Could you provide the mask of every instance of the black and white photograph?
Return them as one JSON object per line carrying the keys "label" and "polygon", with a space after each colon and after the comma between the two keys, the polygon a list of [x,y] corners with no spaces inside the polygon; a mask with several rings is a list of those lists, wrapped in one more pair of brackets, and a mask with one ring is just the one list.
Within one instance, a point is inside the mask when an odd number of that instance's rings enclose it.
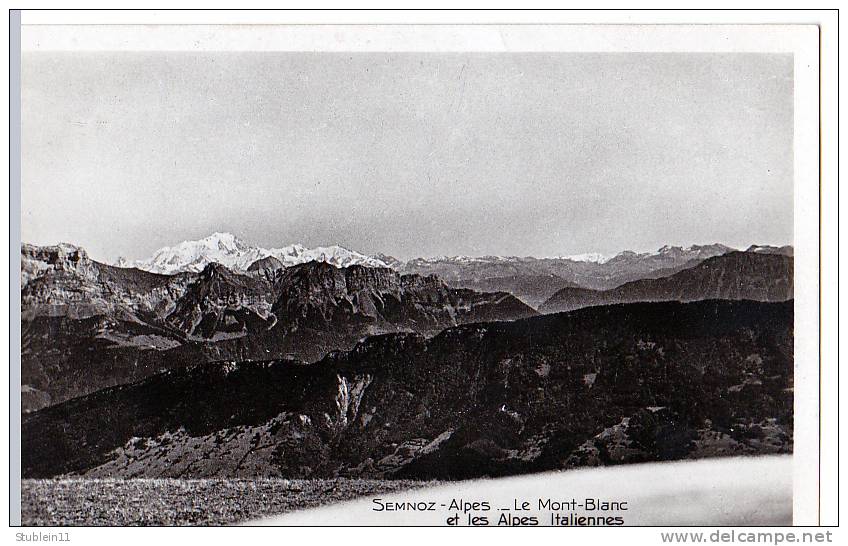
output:
{"label": "black and white photograph", "polygon": [[[796,307],[796,296],[818,294],[817,280],[794,273],[817,265],[797,232],[800,197],[815,194],[818,176],[799,155],[799,83],[817,74],[788,47],[617,47],[529,47],[533,27],[313,27],[45,26],[23,27],[20,63],[20,524],[32,527],[283,525],[560,526],[788,526],[798,521],[798,448],[812,449],[819,430],[798,408],[819,407],[810,390],[819,382],[817,361],[797,357],[796,344],[809,352],[817,303]],[[818,55],[818,31],[801,27],[751,30],[775,43],[802,43]],[[568,38],[591,28],[541,27],[535,36]],[[503,47],[475,46],[477,37],[497,37]],[[648,46],[660,32],[638,27]]]}

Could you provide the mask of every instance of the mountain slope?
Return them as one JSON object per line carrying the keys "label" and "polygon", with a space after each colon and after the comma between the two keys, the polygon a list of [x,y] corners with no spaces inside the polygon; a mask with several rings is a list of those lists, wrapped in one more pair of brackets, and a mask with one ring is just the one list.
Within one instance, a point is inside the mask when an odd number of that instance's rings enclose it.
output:
{"label": "mountain slope", "polygon": [[215,263],[210,263],[187,288],[186,293],[176,303],[173,310],[165,319],[166,324],[185,334],[188,339],[216,341],[220,339],[245,336],[251,333],[272,327],[277,320],[270,312],[273,295],[270,284],[246,275],[238,275]]}
{"label": "mountain slope", "polygon": [[267,256],[267,257],[259,259],[254,262],[247,268],[246,272],[258,272],[269,273],[283,268],[286,266],[279,260],[271,256]]}
{"label": "mountain slope", "polygon": [[601,291],[569,287],[561,289],[540,306],[540,311],[547,313],[565,311],[591,306],[640,301],[689,301],[709,299],[746,299],[760,301],[784,301],[793,298],[793,259],[781,253],[732,252],[721,256],[714,257],[669,276],[656,279],[644,279],[627,283],[613,289]]}
{"label": "mountain slope", "polygon": [[469,290],[451,289],[435,276],[402,275],[390,269],[355,266],[339,269],[324,263],[313,262],[287,269],[277,283],[278,297],[273,309],[285,322],[309,325],[314,322],[344,325],[365,322],[379,329],[392,325],[421,333],[435,333],[450,325],[508,318],[523,318],[537,313],[507,293],[479,293]]}
{"label": "mountain slope", "polygon": [[193,362],[228,359],[292,358],[315,361],[331,350],[351,348],[363,336],[402,331],[432,335],[448,327],[469,322],[523,318],[537,313],[507,293],[483,293],[450,288],[436,278],[402,275],[388,268],[356,266],[341,269],[323,262],[311,262],[280,269],[267,268],[240,275],[216,263],[207,264],[201,272],[164,275],[110,266],[91,260],[82,249],[68,246],[39,248],[26,245],[22,247],[22,270],[26,273],[22,290],[22,358],[24,410],[28,411],[109,386],[135,381],[149,375]]}
{"label": "mountain slope", "polygon": [[522,473],[578,466],[740,454],[792,452],[792,303],[704,301],[692,303],[653,303],[600,307],[515,321],[457,326],[429,339],[406,333],[370,337],[348,352],[336,352],[309,366],[289,361],[204,363],[154,376],[133,385],[111,388],[25,415],[22,426],[23,476],[46,477],[69,473],[118,477],[241,477],[264,476],[307,477],[354,476],[456,479]]}
{"label": "mountain slope", "polygon": [[41,247],[24,244],[21,248],[22,293],[22,315],[24,320],[38,316],[63,316],[79,319],[105,314],[119,315],[123,318],[133,321],[143,321],[144,317],[161,316],[183,295],[191,279],[188,275],[165,276],[135,269],[114,267],[91,260],[83,249],[69,245]]}

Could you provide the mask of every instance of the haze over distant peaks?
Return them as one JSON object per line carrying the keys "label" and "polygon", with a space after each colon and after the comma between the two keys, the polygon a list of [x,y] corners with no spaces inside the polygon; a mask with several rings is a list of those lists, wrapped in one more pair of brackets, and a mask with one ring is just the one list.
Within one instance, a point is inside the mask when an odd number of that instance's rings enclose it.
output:
{"label": "haze over distant peaks", "polygon": [[624,251],[613,254],[604,254],[593,252],[561,256],[557,258],[581,262],[588,262],[602,264],[606,263],[617,258],[621,258],[636,257],[640,258],[663,257],[675,256],[680,257],[699,258],[710,257],[735,250],[734,248],[718,243],[707,245],[693,245],[685,247],[665,245],[653,252],[645,252],[639,253],[631,251]]}
{"label": "haze over distant peaks", "polygon": [[[404,261],[382,253],[369,255],[336,245],[309,248],[301,244],[290,244],[276,248],[265,248],[249,244],[230,233],[216,232],[202,239],[186,241],[159,249],[150,258],[131,262],[119,258],[115,265],[126,268],[132,267],[151,272],[163,274],[186,272],[201,272],[209,263],[217,263],[237,272],[274,269],[314,261],[327,263],[336,267],[359,265],[370,267],[387,267],[404,273],[437,274],[448,280],[458,280],[519,275],[553,275],[594,288],[605,288],[644,276],[647,271],[677,268],[693,265],[702,260],[737,250],[719,243],[706,245],[676,246],[665,245],[653,252],[636,252],[627,250],[613,254],[604,254],[593,252],[548,257],[518,256],[453,256],[419,257]],[[751,245],[749,252],[792,255],[792,247],[775,247]],[[596,282],[584,278],[587,274],[591,277],[600,276],[608,279]]]}

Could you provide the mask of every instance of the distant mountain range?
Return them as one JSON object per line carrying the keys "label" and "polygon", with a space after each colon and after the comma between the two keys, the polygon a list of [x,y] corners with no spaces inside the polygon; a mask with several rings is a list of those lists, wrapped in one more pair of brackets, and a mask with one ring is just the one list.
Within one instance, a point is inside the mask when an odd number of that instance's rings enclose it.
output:
{"label": "distant mountain range", "polygon": [[115,265],[124,268],[135,268],[156,273],[171,274],[182,272],[201,272],[209,263],[216,263],[238,272],[245,272],[257,261],[271,257],[282,266],[291,266],[314,261],[326,262],[337,267],[347,267],[353,265],[364,265],[374,267],[389,267],[386,263],[376,258],[364,255],[339,246],[319,247],[310,249],[298,244],[294,244],[278,248],[266,249],[249,245],[232,234],[217,232],[199,240],[182,242],[174,246],[161,248],[149,259],[132,262],[119,258]]}
{"label": "distant mountain range", "polygon": [[448,327],[470,322],[513,319],[536,315],[535,311],[508,293],[482,293],[448,286],[434,276],[403,275],[392,269],[357,265],[338,268],[318,260],[278,269],[270,257],[261,258],[243,274],[209,262],[202,271],[164,275],[136,269],[111,266],[91,260],[83,249],[67,245],[44,247],[22,245],[22,369],[24,409],[32,410],[109,386],[136,381],[154,373],[204,360],[287,358],[314,361],[333,350],[348,349],[364,337],[390,332],[415,332],[431,336]]}
{"label": "distant mountain range", "polygon": [[[407,332],[431,336],[449,327],[475,322],[513,320],[536,315],[535,306],[546,312],[637,301],[689,301],[715,298],[781,301],[792,298],[792,248],[752,247],[745,252],[729,251],[723,244],[706,247],[664,247],[656,253],[623,253],[606,260],[579,262],[564,258],[445,258],[400,262],[387,256],[369,257],[350,251],[318,254],[315,260],[293,263],[313,254],[266,255],[226,234],[218,234],[158,252],[150,264],[155,269],[170,264],[177,272],[168,275],[136,268],[112,266],[92,260],[83,249],[67,244],[48,247],[21,245],[23,409],[31,411],[110,386],[133,382],[163,371],[199,362],[283,359],[312,362],[335,350],[348,350],[365,337],[395,332]],[[595,284],[634,276],[638,279],[607,290],[592,289],[574,279]]]}
{"label": "distant mountain range", "polygon": [[[250,245],[229,233],[215,233],[205,238],[160,249],[149,259],[131,262],[120,260],[115,265],[164,274],[201,271],[210,263],[218,263],[233,271],[242,273],[261,268],[266,271],[313,261],[323,262],[339,267],[362,265],[370,267],[388,267],[402,273],[424,275],[437,275],[451,286],[476,290],[509,292],[535,309],[560,289],[578,287],[599,290],[614,288],[629,281],[667,276],[707,259],[736,250],[725,245],[664,246],[655,252],[638,253],[627,251],[608,256],[595,253],[555,257],[456,256],[452,257],[416,258],[405,262],[385,254],[370,256],[338,246],[320,247],[312,249],[296,244],[274,249],[266,249]],[[753,246],[746,251],[771,252],[792,255],[792,247],[763,247]]]}
{"label": "distant mountain range", "polygon": [[370,256],[336,245],[311,249],[299,244],[268,249],[248,244],[231,233],[217,232],[198,240],[184,241],[176,245],[159,249],[150,258],[131,262],[119,257],[115,265],[119,267],[130,267],[156,273],[171,274],[182,272],[200,272],[210,263],[217,263],[237,272],[245,272],[256,260],[272,257],[284,267],[312,261],[326,262],[337,267],[360,265],[375,267],[389,267],[400,271],[438,275],[447,280],[467,278],[480,278],[479,271],[485,271],[487,277],[534,273],[558,273],[552,270],[567,263],[588,264],[598,267],[608,264],[620,266],[638,261],[652,263],[648,268],[666,267],[696,259],[702,259],[734,250],[721,244],[685,247],[664,246],[654,253],[636,253],[628,250],[612,256],[591,253],[551,258],[486,256],[482,257],[456,256],[452,257],[418,258],[405,262],[384,254]]}
{"label": "distant mountain range", "polygon": [[459,479],[598,465],[743,454],[792,452],[793,346],[793,248],[753,246],[741,252],[722,245],[662,248],[653,253],[548,258],[460,257],[401,261],[386,255],[368,256],[338,247],[259,249],[221,233],[162,250],[135,268],[98,263],[75,245],[21,246],[23,463],[25,477],[321,477]]}
{"label": "distant mountain range", "polygon": [[561,288],[538,308],[545,313],[565,311],[591,306],[642,301],[690,301],[710,299],[745,299],[761,301],[785,301],[793,298],[793,258],[779,253],[752,250],[747,252],[733,252],[709,258],[690,268],[682,270],[670,276],[653,279],[645,279],[629,282],[612,289],[601,291],[572,286]]}
{"label": "distant mountain range", "polygon": [[[645,303],[598,307],[507,322],[469,324],[451,327],[428,339],[414,332],[372,336],[349,351],[335,351],[310,366],[290,360],[196,363],[154,375],[132,385],[110,388],[22,416],[22,476],[32,478],[78,475],[90,477],[265,477],[310,478],[347,476],[381,478],[461,479],[597,465],[743,454],[787,453],[792,451],[793,302],[714,301]],[[390,283],[380,295],[406,290],[454,297],[434,280],[408,279],[414,286],[398,289],[393,274],[361,269],[321,270],[321,279],[332,279],[332,285],[309,281],[301,265],[287,297],[272,305],[272,314],[291,304],[302,319],[319,316],[332,323],[337,313],[347,316],[356,306],[377,305],[376,292],[363,299],[350,298],[350,309],[324,307],[322,294],[329,289],[356,294],[355,288]]]}
{"label": "distant mountain range", "polygon": [[[411,260],[403,265],[402,271],[420,274],[435,274],[452,285],[475,289],[485,286],[489,289],[510,292],[532,307],[537,308],[561,288],[585,288],[595,290],[606,290],[634,280],[665,277],[694,266],[706,259],[722,255],[736,250],[724,245],[712,245],[683,247],[665,246],[655,252],[641,253],[626,251],[607,258],[590,255],[574,257],[546,258],[491,257],[477,258],[440,258]],[[774,247],[752,246],[745,252],[792,254],[792,247]]]}

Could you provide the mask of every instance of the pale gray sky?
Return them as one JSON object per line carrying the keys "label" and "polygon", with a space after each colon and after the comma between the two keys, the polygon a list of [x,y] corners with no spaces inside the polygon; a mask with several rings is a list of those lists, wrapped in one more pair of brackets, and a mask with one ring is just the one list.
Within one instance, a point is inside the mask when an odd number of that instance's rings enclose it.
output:
{"label": "pale gray sky", "polygon": [[723,243],[736,246],[792,243],[792,56],[770,54],[342,53],[32,52],[23,53],[22,232],[24,241],[43,244],[65,241],[84,246],[96,259],[147,258],[156,248],[226,230],[260,246],[337,244],[368,253],[383,252],[401,257],[465,254],[542,255],[655,249],[664,244]]}

